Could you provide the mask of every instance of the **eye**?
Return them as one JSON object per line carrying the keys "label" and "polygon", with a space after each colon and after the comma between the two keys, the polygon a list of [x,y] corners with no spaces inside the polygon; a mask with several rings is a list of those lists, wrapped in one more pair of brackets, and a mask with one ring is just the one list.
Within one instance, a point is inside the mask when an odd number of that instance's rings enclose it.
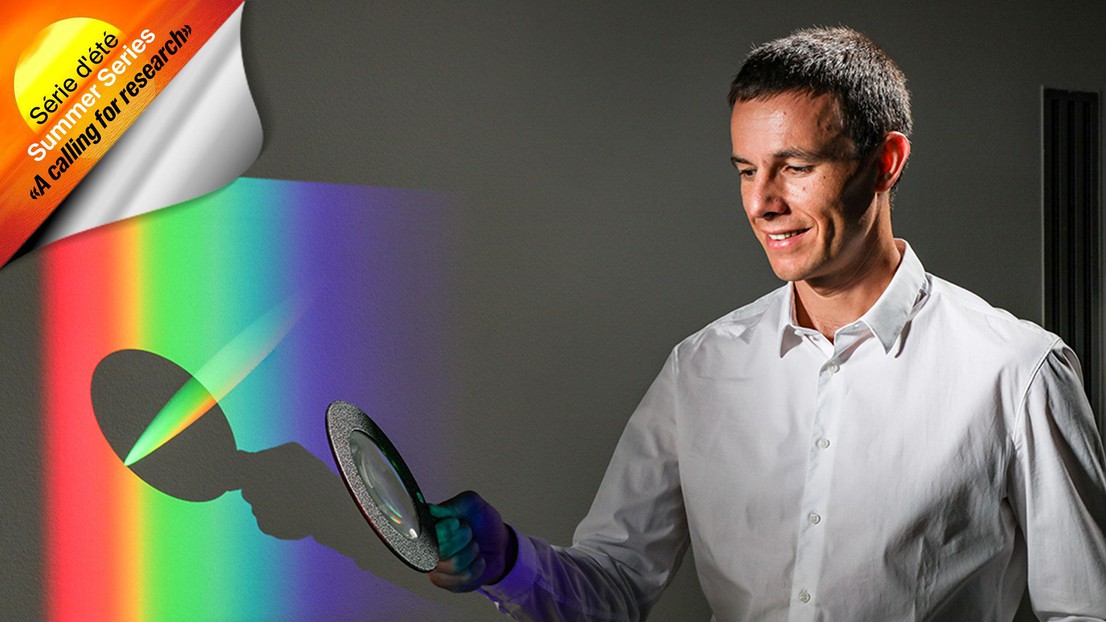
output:
{"label": "eye", "polygon": [[738,173],[742,180],[751,180],[755,175],[757,169],[751,168],[738,168]]}
{"label": "eye", "polygon": [[812,165],[786,165],[785,169],[787,172],[800,175],[809,173],[813,170],[814,166]]}

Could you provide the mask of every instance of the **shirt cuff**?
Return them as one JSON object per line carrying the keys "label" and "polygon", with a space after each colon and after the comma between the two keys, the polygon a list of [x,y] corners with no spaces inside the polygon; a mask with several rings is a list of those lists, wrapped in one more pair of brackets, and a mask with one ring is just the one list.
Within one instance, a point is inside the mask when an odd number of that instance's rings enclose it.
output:
{"label": "shirt cuff", "polygon": [[502,611],[501,603],[517,599],[529,593],[537,578],[537,553],[531,539],[516,530],[513,526],[507,525],[514,532],[518,545],[517,557],[514,566],[498,583],[484,586],[477,591],[490,599]]}

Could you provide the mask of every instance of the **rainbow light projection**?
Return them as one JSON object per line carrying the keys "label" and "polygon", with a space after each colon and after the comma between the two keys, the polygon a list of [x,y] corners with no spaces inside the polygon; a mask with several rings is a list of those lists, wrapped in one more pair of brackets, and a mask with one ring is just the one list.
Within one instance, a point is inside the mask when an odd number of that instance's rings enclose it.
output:
{"label": "rainbow light projection", "polygon": [[[319,536],[285,540],[263,532],[242,493],[234,489],[209,502],[185,501],[160,491],[136,476],[106,442],[93,411],[89,385],[97,364],[116,350],[143,349],[174,361],[204,384],[181,393],[214,394],[229,423],[240,454],[296,443],[335,472],[325,436],[324,413],[329,401],[345,398],[373,414],[419,472],[421,487],[437,493],[435,465],[449,464],[451,321],[452,210],[447,196],[428,192],[242,178],[224,189],[182,205],[102,227],[41,250],[43,334],[42,424],[44,581],[41,598],[49,620],[191,620],[448,619],[450,614],[434,601],[427,581],[384,553],[382,569],[364,569]],[[359,536],[380,547],[367,527]],[[309,517],[310,506],[294,510]]]}
{"label": "rainbow light projection", "polygon": [[259,318],[221,349],[168,401],[139,438],[124,460],[125,465],[130,466],[174,438],[202,416],[217,402],[222,399],[271,353],[304,312],[304,295],[294,295],[290,299],[279,304]]}

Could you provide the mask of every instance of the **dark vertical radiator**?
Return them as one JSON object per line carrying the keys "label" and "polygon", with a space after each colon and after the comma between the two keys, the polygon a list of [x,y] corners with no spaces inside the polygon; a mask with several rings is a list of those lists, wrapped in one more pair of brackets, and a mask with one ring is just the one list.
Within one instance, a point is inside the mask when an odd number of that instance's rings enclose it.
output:
{"label": "dark vertical radiator", "polygon": [[1043,93],[1043,157],[1045,325],[1074,349],[1083,367],[1084,384],[1099,421],[1100,431],[1106,431],[1102,400],[1103,332],[1101,262],[1100,161],[1100,127],[1099,94],[1046,89]]}

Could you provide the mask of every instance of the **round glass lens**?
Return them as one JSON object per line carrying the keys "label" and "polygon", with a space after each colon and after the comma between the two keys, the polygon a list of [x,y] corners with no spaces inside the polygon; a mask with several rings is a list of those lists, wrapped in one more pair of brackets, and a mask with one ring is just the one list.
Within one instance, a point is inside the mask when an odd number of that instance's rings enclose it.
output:
{"label": "round glass lens", "polygon": [[349,438],[351,453],[361,479],[378,508],[385,514],[399,533],[411,539],[417,538],[419,534],[418,516],[413,502],[397,471],[380,449],[366,433],[353,429]]}

